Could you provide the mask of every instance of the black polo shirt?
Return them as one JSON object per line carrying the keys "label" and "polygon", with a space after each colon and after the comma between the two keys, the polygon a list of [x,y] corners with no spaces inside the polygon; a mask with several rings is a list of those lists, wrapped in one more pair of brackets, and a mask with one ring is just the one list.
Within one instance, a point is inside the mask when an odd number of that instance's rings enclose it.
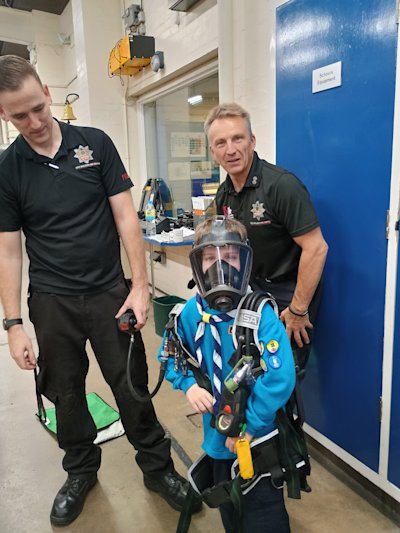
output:
{"label": "black polo shirt", "polygon": [[296,278],[301,250],[292,238],[300,236],[318,227],[319,223],[308,192],[304,185],[296,176],[284,169],[260,159],[255,152],[253,162],[246,183],[240,192],[235,191],[230,176],[220,185],[216,195],[217,214],[232,215],[246,226],[250,243],[253,249],[253,276],[265,278],[271,280],[290,278]]}
{"label": "black polo shirt", "polygon": [[26,238],[26,248],[30,261],[29,272],[31,285],[37,290],[62,294],[70,294],[105,290],[115,284],[122,275],[119,239],[108,198],[133,186],[115,147],[111,140],[103,131],[94,128],[73,126],[59,122],[62,134],[62,142],[59,150],[53,159],[36,154],[20,134],[8,149],[0,155],[0,232],[23,230]]}

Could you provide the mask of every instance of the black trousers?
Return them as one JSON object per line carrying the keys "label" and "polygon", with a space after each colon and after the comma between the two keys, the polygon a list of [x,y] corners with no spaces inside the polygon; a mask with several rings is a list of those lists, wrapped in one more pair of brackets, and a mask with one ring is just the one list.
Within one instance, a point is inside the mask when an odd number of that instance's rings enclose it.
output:
{"label": "black trousers", "polygon": [[[126,379],[126,365],[130,336],[119,331],[114,316],[130,291],[122,279],[117,285],[105,292],[97,294],[63,295],[44,293],[32,290],[28,301],[30,318],[35,328],[39,349],[38,364],[39,368],[38,383],[39,392],[55,404],[57,424],[57,436],[60,448],[64,449],[63,469],[71,475],[83,477],[96,473],[100,466],[101,448],[93,444],[97,434],[95,425],[87,407],[85,381],[89,366],[85,345],[89,339],[103,376],[113,392],[127,437],[137,451],[136,460],[143,473],[155,476],[163,475],[174,468],[170,453],[170,443],[157,419],[152,402],[141,403],[136,401],[129,392]],[[144,345],[139,331],[135,336],[132,358],[132,382],[141,394],[148,393],[148,370]]]}
{"label": "black trousers", "polygon": [[[251,491],[243,497],[243,528],[245,533],[290,533],[289,517],[285,507],[283,493],[283,489],[277,489],[272,485],[269,477],[265,477],[260,480]],[[231,479],[230,472],[233,460],[213,460],[213,470],[214,484]],[[237,528],[234,522],[234,506],[230,503],[220,505],[219,509],[221,517],[226,533],[235,533]]]}
{"label": "black trousers", "polygon": [[[271,293],[277,302],[279,314],[291,303],[297,280],[293,279],[277,282],[270,281],[260,278],[256,278],[251,284],[253,290],[259,289]],[[307,363],[311,351],[313,335],[313,330],[307,329],[311,344],[305,345],[300,349],[292,337],[291,343],[296,365],[298,365],[299,369],[304,369]],[[313,325],[317,315],[321,297],[322,287],[322,282],[320,282],[316,290],[312,300],[309,306],[309,316],[310,320]]]}

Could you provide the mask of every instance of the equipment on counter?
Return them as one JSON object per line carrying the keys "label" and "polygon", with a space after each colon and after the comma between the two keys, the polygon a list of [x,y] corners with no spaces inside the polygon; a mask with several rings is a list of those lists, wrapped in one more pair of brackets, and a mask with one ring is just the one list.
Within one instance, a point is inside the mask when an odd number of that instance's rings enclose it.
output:
{"label": "equipment on counter", "polygon": [[138,214],[139,219],[144,220],[146,206],[150,199],[151,199],[155,209],[157,217],[161,216],[172,217],[172,197],[169,189],[164,180],[157,178],[148,178],[142,191],[142,195],[139,207]]}

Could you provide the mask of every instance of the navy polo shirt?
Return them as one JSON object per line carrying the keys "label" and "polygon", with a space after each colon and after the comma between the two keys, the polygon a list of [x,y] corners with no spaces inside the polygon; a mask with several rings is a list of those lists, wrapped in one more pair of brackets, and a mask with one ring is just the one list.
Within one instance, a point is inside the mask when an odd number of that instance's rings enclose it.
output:
{"label": "navy polo shirt", "polygon": [[74,126],[59,122],[62,134],[62,142],[58,152],[53,159],[36,154],[20,134],[8,149],[0,155],[0,232],[9,232],[23,230],[26,238],[26,247],[30,262],[29,274],[32,287],[40,291],[61,294],[72,294],[90,292],[99,292],[113,286],[122,276],[119,238],[108,198],[132,187],[132,183],[112,141],[103,131],[94,128]]}
{"label": "navy polo shirt", "polygon": [[293,238],[304,234],[319,226],[319,222],[306,187],[295,175],[280,167],[271,164],[259,158],[255,151],[247,180],[241,191],[236,192],[229,174],[219,188],[216,195],[217,212],[226,216],[232,216],[243,223],[246,227],[249,240],[253,250],[253,276],[276,281],[296,278],[301,251],[300,247],[296,244]]}

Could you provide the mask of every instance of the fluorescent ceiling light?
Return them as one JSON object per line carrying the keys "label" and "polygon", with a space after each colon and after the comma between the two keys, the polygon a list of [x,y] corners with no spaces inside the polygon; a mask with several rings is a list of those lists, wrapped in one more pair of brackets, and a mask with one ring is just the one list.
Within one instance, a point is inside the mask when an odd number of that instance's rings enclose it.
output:
{"label": "fluorescent ceiling light", "polygon": [[193,106],[202,103],[203,99],[202,95],[195,95],[188,98],[188,103]]}

